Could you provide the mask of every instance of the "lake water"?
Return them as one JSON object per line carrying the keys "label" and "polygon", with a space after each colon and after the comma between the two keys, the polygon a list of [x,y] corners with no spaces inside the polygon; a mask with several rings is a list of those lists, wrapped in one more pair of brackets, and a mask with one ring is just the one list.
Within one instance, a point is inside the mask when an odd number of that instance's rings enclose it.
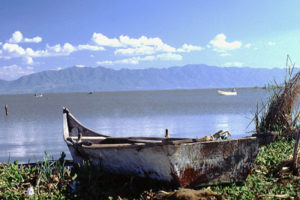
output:
{"label": "lake water", "polygon": [[[212,134],[220,130],[229,130],[234,138],[252,134],[248,132],[254,129],[254,125],[247,126],[253,117],[256,107],[256,103],[265,99],[267,95],[266,90],[256,89],[238,89],[238,96],[219,96],[214,88],[206,90],[184,90],[162,91],[116,92],[102,92],[90,94],[86,93],[54,94],[45,94],[40,99],[31,94],[19,95],[0,95],[0,162],[7,162],[10,155],[10,160],[17,160],[24,162],[42,160],[45,151],[57,158],[63,150],[67,154],[67,158],[71,159],[70,155],[62,135],[62,107],[67,107],[78,120],[88,127],[104,134],[115,136],[163,136],[167,127],[171,137],[200,137]],[[4,105],[8,103],[8,116],[5,116]]]}

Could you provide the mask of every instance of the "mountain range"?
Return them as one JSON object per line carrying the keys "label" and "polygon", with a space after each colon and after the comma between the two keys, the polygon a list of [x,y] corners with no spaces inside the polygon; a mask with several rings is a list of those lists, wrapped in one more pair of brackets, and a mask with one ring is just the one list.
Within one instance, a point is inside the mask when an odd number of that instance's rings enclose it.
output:
{"label": "mountain range", "polygon": [[233,88],[263,86],[274,80],[279,83],[283,81],[285,73],[285,69],[273,68],[274,69],[241,67],[223,67],[209,66],[201,64],[197,65],[187,65],[180,67],[173,67],[158,69],[159,68],[141,69],[124,69],[116,70],[103,67],[72,67],[61,70],[54,70],[44,71],[20,77],[19,79],[10,81],[0,80],[0,94],[6,94],[29,93],[75,92],[106,91],[150,90],[183,89],[218,88]]}

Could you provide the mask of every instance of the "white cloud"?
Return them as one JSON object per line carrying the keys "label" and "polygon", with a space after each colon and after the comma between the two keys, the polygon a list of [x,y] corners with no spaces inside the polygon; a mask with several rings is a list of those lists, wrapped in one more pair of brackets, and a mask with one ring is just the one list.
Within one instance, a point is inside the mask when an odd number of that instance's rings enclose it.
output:
{"label": "white cloud", "polygon": [[277,44],[274,42],[270,42],[272,41],[268,42],[269,47],[270,46],[273,46]]}
{"label": "white cloud", "polygon": [[114,54],[130,55],[150,55],[155,53],[157,51],[153,48],[155,47],[149,46],[141,46],[143,47],[131,48],[119,49],[115,50]]}
{"label": "white cloud", "polygon": [[86,65],[78,64],[76,65],[75,66],[75,67],[82,68],[86,67],[84,66]]}
{"label": "white cloud", "polygon": [[[132,56],[134,57],[110,61],[102,61],[97,63],[106,64],[137,64],[141,61],[166,60],[181,60],[183,59],[182,55],[176,53],[181,53],[195,51],[199,51],[203,49],[202,47],[184,43],[179,49],[175,48],[163,42],[160,38],[156,37],[153,38],[144,36],[137,38],[131,38],[128,36],[122,35],[118,38],[110,38],[100,33],[93,33],[92,38],[93,43],[85,44],[73,45],[69,43],[57,44],[51,46],[47,44],[45,48],[36,50],[29,47],[27,48],[22,47],[19,43],[26,42],[41,42],[42,38],[38,36],[31,38],[24,38],[22,33],[19,31],[15,31],[12,35],[8,42],[0,46],[0,58],[10,59],[20,57],[26,64],[30,65],[34,63],[34,58],[38,57],[67,56],[75,52],[84,50],[89,51],[104,51],[106,46],[115,48],[114,55],[123,55]],[[94,55],[89,56],[94,58]]]}
{"label": "white cloud", "polygon": [[200,46],[196,46],[188,44],[184,44],[183,43],[182,48],[177,49],[177,52],[187,52],[196,51],[200,51],[204,49]]}
{"label": "white cloud", "polygon": [[73,45],[69,43],[65,43],[64,45],[57,44],[53,46],[46,45],[46,49],[44,50],[39,50],[35,51],[30,48],[27,48],[26,51],[29,56],[34,57],[42,57],[59,56],[65,56],[69,55],[74,52],[77,51],[77,48],[73,46]]}
{"label": "white cloud", "polygon": [[146,56],[139,59],[142,61],[152,61],[156,59],[156,56]]}
{"label": "white cloud", "polygon": [[253,45],[251,43],[247,43],[245,46],[247,48],[249,48]]}
{"label": "white cloud", "polygon": [[2,47],[2,56],[5,58],[15,57],[19,57],[25,55],[25,53],[26,53],[24,49],[17,44],[15,44],[5,43]]}
{"label": "white cloud", "polygon": [[62,45],[58,44],[52,46],[46,45],[46,48],[42,50],[34,50],[31,48],[27,48],[25,49],[17,44],[5,43],[0,50],[0,58],[11,59],[9,58],[18,57],[23,57],[27,65],[28,64],[33,64],[33,62],[32,58],[36,57],[40,57],[61,56],[65,56],[69,55],[74,52],[83,50],[96,51],[102,51],[105,49],[102,47],[90,45],[82,45],[74,46],[70,43],[66,43]]}
{"label": "white cloud", "polygon": [[138,57],[134,57],[130,58],[124,59],[112,61],[106,60],[108,61],[100,61],[96,62],[96,64],[101,65],[107,65],[122,64],[133,64],[135,65],[139,63],[140,58]]}
{"label": "white cloud", "polygon": [[96,64],[99,65],[112,65],[116,62],[115,61],[111,61],[108,60],[104,61],[97,61]]}
{"label": "white cloud", "polygon": [[103,51],[106,49],[103,47],[92,45],[85,44],[87,45],[78,45],[78,50],[83,50],[98,51]]}
{"label": "white cloud", "polygon": [[131,37],[121,35],[120,38],[120,42],[121,42],[123,46],[130,46],[134,47],[143,46],[162,46],[164,44],[161,39],[157,37],[153,38],[149,38],[145,36],[140,36],[142,37],[135,39],[137,38],[129,38]]}
{"label": "white cloud", "polygon": [[237,49],[241,47],[242,43],[239,41],[228,42],[227,43],[225,34],[221,33],[221,34],[216,35],[216,37],[208,43],[211,45],[212,45],[214,51],[221,52],[225,52],[225,51]]}
{"label": "white cloud", "polygon": [[104,61],[100,61],[96,62],[96,64],[101,65],[107,65],[124,64],[135,64],[133,65],[139,64],[140,61],[145,61],[162,60],[176,60],[174,61],[182,60],[183,57],[182,56],[178,54],[167,53],[165,54],[161,54],[154,56],[155,55],[140,57],[141,56],[134,57],[118,60],[112,61],[108,60]]}
{"label": "white cloud", "polygon": [[47,44],[46,50],[39,51],[35,51],[37,52],[39,56],[43,57],[48,56],[60,56],[69,55],[74,52],[83,50],[96,51],[101,51],[106,50],[102,47],[91,45],[86,44],[84,45],[73,46],[73,45],[69,43],[66,43],[62,46],[59,44],[52,46],[48,46]]}
{"label": "white cloud", "polygon": [[[131,38],[128,36],[121,35],[119,38],[109,38],[101,33],[94,33],[91,40],[96,44],[100,46],[107,46],[116,48],[120,48],[115,50],[115,54],[128,55],[149,55],[154,54],[158,52],[176,52],[176,48],[164,43],[161,39],[157,37],[153,38],[149,38],[145,36],[142,36],[138,38]],[[188,46],[188,48],[193,48],[190,46]],[[193,46],[194,50],[196,46]]]}
{"label": "white cloud", "polygon": [[156,47],[157,51],[162,52],[176,52],[176,48],[175,48],[171,46],[166,44],[162,44],[162,45]]}
{"label": "white cloud", "polygon": [[221,52],[220,56],[223,57],[231,56],[232,55],[226,52],[222,53]]}
{"label": "white cloud", "polygon": [[25,57],[25,63],[31,65],[34,63],[32,57]]}
{"label": "white cloud", "polygon": [[19,31],[15,31],[12,35],[12,36],[9,40],[10,43],[17,43],[21,42],[23,38],[23,34]]}
{"label": "white cloud", "polygon": [[30,48],[26,48],[25,51],[27,56],[34,57],[40,57],[40,56],[44,51],[43,50],[39,50],[35,51],[34,50]]}
{"label": "white cloud", "polygon": [[26,38],[25,37],[24,42],[29,43],[40,43],[42,40],[42,38],[38,36],[37,36],[33,38]]}
{"label": "white cloud", "polygon": [[142,38],[137,39],[133,38],[128,38],[130,37],[126,36],[121,35],[120,38],[120,43],[121,43],[126,46],[131,46],[136,47],[141,46],[143,42],[142,40],[144,40],[144,36],[140,37]]}
{"label": "white cloud", "polygon": [[62,49],[62,52],[71,53],[74,51],[76,51],[76,48],[74,46],[69,43],[65,43]]}
{"label": "white cloud", "polygon": [[17,65],[10,65],[8,66],[4,66],[0,68],[0,79],[11,80],[18,78],[21,76],[33,73],[32,69],[30,69],[26,70],[22,68]]}
{"label": "white cloud", "polygon": [[64,54],[65,53],[68,55],[72,53],[74,51],[76,51],[76,48],[72,45],[69,43],[65,43],[64,46],[63,45],[58,53],[60,53],[60,52]]}
{"label": "white cloud", "polygon": [[135,65],[139,63],[139,59],[134,57],[133,58],[129,58],[120,60],[118,62],[121,64],[134,64]]}
{"label": "white cloud", "polygon": [[111,39],[107,37],[101,33],[93,33],[92,40],[94,42],[98,45],[102,46],[115,47],[120,47],[122,46],[119,40],[115,38],[113,38]]}
{"label": "white cloud", "polygon": [[222,66],[229,67],[240,67],[244,66],[244,63],[240,62],[227,62]]}
{"label": "white cloud", "polygon": [[61,45],[59,44],[57,44],[53,46],[51,46],[47,44],[46,48],[47,50],[46,51],[54,52],[58,53],[61,52]]}
{"label": "white cloud", "polygon": [[158,59],[163,60],[174,60],[178,61],[183,59],[183,57],[181,55],[177,54],[168,53],[166,54],[161,54],[156,56]]}
{"label": "white cloud", "polygon": [[140,38],[129,38],[131,37],[121,35],[120,38],[120,44],[124,47],[130,47],[128,48],[123,48],[115,50],[115,54],[130,55],[149,55],[154,54],[160,52],[176,52],[176,48],[164,43],[163,42],[160,38],[149,38],[145,36],[141,36]]}
{"label": "white cloud", "polygon": [[12,37],[7,41],[10,43],[18,43],[22,42],[31,43],[38,43],[42,41],[42,38],[38,36],[31,38],[24,38],[23,40],[23,34],[19,31],[15,31],[12,35]]}

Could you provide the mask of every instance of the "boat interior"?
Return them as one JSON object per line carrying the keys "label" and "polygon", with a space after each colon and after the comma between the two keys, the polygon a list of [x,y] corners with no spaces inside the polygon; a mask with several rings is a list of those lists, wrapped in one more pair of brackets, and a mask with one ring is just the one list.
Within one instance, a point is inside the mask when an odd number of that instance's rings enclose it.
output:
{"label": "boat interior", "polygon": [[79,122],[69,111],[65,109],[64,112],[64,136],[65,140],[73,144],[78,144],[85,147],[95,147],[102,148],[112,147],[137,146],[145,145],[174,144],[193,143],[197,142],[201,142],[222,141],[217,138],[220,134],[228,132],[230,137],[230,133],[228,131],[218,132],[211,136],[207,136],[200,138],[173,138],[169,137],[168,129],[166,128],[165,137],[113,137],[101,134],[94,131],[86,127]]}

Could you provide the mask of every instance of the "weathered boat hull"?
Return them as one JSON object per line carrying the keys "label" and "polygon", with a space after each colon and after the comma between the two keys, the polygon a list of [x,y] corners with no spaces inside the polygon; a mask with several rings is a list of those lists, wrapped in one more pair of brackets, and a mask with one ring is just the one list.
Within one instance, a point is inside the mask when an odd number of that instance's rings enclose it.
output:
{"label": "weathered boat hull", "polygon": [[[155,142],[145,144],[140,142],[130,144],[126,143],[120,144],[97,144],[79,143],[67,139],[73,135],[69,130],[78,130],[84,139],[84,134],[90,137],[94,136],[95,132],[84,128],[69,112],[64,112],[64,134],[65,140],[72,155],[74,162],[82,164],[87,160],[101,167],[105,171],[120,174],[125,174],[154,179],[180,186],[193,186],[212,185],[222,183],[240,182],[245,180],[255,160],[258,151],[259,145],[255,137],[250,137],[238,139],[201,142],[185,142],[186,140]],[[97,137],[105,137],[103,134]]]}

